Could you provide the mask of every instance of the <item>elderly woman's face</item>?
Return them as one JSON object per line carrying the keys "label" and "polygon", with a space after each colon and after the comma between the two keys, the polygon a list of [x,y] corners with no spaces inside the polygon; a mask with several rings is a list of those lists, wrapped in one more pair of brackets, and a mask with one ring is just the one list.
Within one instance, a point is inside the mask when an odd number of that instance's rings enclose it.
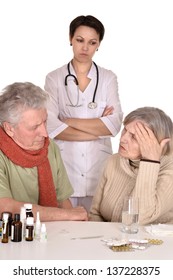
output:
{"label": "elderly woman's face", "polygon": [[24,149],[29,150],[38,150],[42,148],[44,146],[45,138],[46,137],[48,136],[46,128],[47,114],[47,113],[46,109],[29,109],[23,113],[20,121],[18,125],[12,128],[12,133],[11,137],[18,145]]}
{"label": "elderly woman's face", "polygon": [[123,157],[126,158],[133,160],[138,159],[140,159],[141,155],[139,145],[136,139],[135,132],[135,125],[137,121],[138,120],[135,120],[125,126],[121,134],[120,142],[119,147],[118,153]]}

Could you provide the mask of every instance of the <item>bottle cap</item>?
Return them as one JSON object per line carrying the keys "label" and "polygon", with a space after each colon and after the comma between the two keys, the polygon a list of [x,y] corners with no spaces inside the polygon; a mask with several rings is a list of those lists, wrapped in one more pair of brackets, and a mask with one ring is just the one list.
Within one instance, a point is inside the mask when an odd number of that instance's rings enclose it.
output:
{"label": "bottle cap", "polygon": [[32,209],[32,204],[28,203],[24,204],[25,209]]}
{"label": "bottle cap", "polygon": [[20,221],[20,214],[16,213],[14,215],[14,220],[16,221]]}
{"label": "bottle cap", "polygon": [[9,215],[9,214],[4,212],[2,217],[4,221],[8,221]]}
{"label": "bottle cap", "polygon": [[12,218],[12,213],[10,212],[2,212],[1,216],[3,219],[3,215],[6,214],[7,214],[9,219],[11,220]]}

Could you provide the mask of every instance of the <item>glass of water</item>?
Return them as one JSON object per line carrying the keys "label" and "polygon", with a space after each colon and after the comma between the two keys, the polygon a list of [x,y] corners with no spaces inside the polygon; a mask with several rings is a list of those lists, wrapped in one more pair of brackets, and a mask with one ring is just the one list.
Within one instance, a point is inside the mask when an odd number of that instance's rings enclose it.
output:
{"label": "glass of water", "polygon": [[139,206],[139,202],[138,198],[128,197],[127,196],[124,200],[122,214],[122,231],[125,233],[137,233],[138,231],[138,222]]}

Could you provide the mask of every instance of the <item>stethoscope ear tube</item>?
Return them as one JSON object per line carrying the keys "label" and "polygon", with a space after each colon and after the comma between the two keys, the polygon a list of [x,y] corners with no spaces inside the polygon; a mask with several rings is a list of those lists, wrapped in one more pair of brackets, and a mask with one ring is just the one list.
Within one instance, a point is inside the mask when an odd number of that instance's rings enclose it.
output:
{"label": "stethoscope ear tube", "polygon": [[78,81],[75,75],[74,75],[70,73],[71,74],[66,75],[65,80],[65,86],[67,86],[67,83],[68,77],[73,77],[77,86],[79,85]]}
{"label": "stethoscope ear tube", "polygon": [[97,77],[96,82],[95,90],[94,91],[92,103],[95,103],[96,105],[96,106],[93,106],[93,105],[90,107],[88,108],[96,108],[97,106],[97,105],[95,101],[95,98],[98,85],[99,79],[99,73],[98,68],[95,62],[93,62],[95,66],[96,70]]}
{"label": "stethoscope ear tube", "polygon": [[[72,104],[68,91],[68,79],[69,77],[73,77],[75,82],[78,87],[79,84],[77,78],[75,75],[71,74],[70,69],[70,61],[67,66],[68,72],[68,73],[65,78],[65,85],[67,93],[68,98],[70,102],[70,105],[68,106],[77,107],[82,106],[78,104],[79,100],[79,90],[78,88],[78,93],[77,102],[74,106],[74,104]],[[96,69],[96,83],[94,92],[92,102],[89,103],[88,106],[90,109],[95,109],[97,107],[97,103],[95,102],[95,98],[98,85],[99,79],[99,73],[98,68],[95,62],[93,62]]]}

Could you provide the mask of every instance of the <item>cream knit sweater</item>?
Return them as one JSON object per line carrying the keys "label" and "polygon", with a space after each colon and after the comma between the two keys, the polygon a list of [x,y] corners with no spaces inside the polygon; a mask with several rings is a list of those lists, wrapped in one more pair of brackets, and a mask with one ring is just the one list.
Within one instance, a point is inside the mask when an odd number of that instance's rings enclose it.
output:
{"label": "cream knit sweater", "polygon": [[95,193],[89,215],[89,219],[93,221],[121,222],[121,216],[124,196],[129,195],[139,197],[139,223],[143,225],[151,223],[173,223],[173,156],[166,156],[162,157],[160,164],[146,161],[141,161],[137,162],[135,167],[131,166],[128,159],[120,157],[119,154],[114,154],[108,159],[107,164],[101,178]]}

